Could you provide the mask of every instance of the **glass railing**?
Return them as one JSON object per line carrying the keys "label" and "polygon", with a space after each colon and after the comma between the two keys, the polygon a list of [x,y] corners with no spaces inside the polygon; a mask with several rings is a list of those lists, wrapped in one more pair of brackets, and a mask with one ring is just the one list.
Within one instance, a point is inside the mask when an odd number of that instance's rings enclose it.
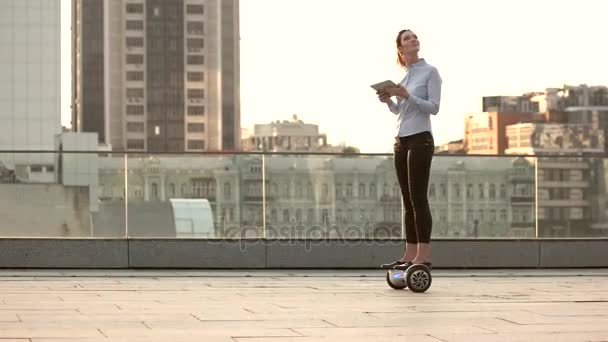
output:
{"label": "glass railing", "polygon": [[[187,238],[268,238],[272,239],[315,238],[403,238],[403,209],[392,154],[264,154],[260,153],[192,154],[152,154],[89,152],[0,151],[0,213],[3,218],[0,233],[2,237]],[[544,238],[589,238],[608,237],[608,199],[604,157],[570,157],[435,155],[432,166],[429,192],[433,221],[433,238],[465,239]]]}

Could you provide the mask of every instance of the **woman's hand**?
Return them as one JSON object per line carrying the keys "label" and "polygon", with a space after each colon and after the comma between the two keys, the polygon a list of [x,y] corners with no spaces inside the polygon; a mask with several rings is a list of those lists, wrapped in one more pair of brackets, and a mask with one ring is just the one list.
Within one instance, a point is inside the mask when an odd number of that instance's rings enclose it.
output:
{"label": "woman's hand", "polygon": [[390,99],[391,95],[390,95],[386,92],[382,90],[381,90],[377,92],[379,100],[384,103],[388,104],[392,101]]}
{"label": "woman's hand", "polygon": [[386,87],[381,91],[391,96],[396,96],[401,97],[407,99],[409,98],[409,94],[405,88],[401,85],[398,85],[394,87]]}

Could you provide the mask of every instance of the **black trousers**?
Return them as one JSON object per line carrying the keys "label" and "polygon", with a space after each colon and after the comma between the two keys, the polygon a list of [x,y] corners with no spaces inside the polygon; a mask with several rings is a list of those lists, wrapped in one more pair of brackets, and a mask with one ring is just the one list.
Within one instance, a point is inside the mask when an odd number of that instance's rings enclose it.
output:
{"label": "black trousers", "polygon": [[396,171],[402,194],[405,210],[404,214],[406,233],[406,242],[411,243],[429,243],[432,230],[432,217],[428,200],[428,187],[431,163],[434,152],[434,140],[431,133],[426,131],[411,136],[403,137],[397,137],[394,147],[394,158]]}

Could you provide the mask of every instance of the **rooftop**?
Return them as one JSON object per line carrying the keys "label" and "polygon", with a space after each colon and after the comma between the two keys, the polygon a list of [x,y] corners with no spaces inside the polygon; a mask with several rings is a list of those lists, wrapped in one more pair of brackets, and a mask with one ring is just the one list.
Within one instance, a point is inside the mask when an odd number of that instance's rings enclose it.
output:
{"label": "rooftop", "polygon": [[546,270],[438,270],[433,272],[433,285],[426,293],[416,294],[406,290],[392,290],[386,284],[383,271],[377,270],[205,270],[187,271],[165,270],[0,270],[0,339],[14,341],[168,341],[295,341],[299,342],[316,341],[468,341],[608,341],[608,269]]}

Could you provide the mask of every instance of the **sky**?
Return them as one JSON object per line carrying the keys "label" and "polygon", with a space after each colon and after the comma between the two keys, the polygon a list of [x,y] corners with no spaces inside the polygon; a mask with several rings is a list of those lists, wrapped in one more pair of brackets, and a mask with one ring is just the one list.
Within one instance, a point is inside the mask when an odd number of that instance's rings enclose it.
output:
{"label": "sky", "polygon": [[[399,82],[406,72],[396,64],[395,39],[400,29],[411,29],[418,35],[421,45],[420,56],[438,69],[443,81],[441,107],[439,113],[431,118],[436,145],[460,138],[464,136],[464,115],[481,111],[482,96],[516,95],[569,84],[608,85],[608,29],[605,23],[608,2],[597,0],[486,0],[426,0],[422,1],[388,0],[240,0],[241,70],[241,127],[247,128],[277,120],[291,120],[294,114],[305,122],[319,125],[320,132],[327,135],[329,143],[354,146],[366,153],[383,153],[392,151],[397,117],[378,101],[371,84],[388,79]],[[62,121],[69,126],[70,66],[69,0],[62,0]]]}

